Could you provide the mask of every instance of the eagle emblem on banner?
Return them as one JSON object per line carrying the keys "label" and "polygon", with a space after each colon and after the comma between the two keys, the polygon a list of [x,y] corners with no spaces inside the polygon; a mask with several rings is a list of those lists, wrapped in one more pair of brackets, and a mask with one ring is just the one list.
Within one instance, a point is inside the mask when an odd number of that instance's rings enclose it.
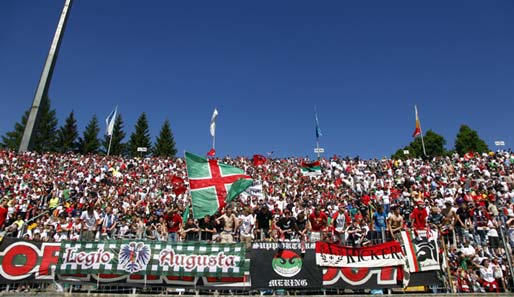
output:
{"label": "eagle emblem on banner", "polygon": [[129,244],[125,244],[121,245],[121,246],[118,258],[118,262],[123,270],[130,273],[134,273],[145,269],[150,260],[151,252],[150,247],[146,245],[142,242],[130,242]]}

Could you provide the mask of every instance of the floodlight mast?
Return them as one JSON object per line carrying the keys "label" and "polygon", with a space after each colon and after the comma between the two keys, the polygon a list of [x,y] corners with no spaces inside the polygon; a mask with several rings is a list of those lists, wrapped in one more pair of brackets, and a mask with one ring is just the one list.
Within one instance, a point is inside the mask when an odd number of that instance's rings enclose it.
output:
{"label": "floodlight mast", "polygon": [[72,0],[65,0],[64,6],[56,30],[39,82],[34,97],[21,142],[19,148],[19,152],[26,152],[31,150],[34,142],[34,133],[37,128],[40,118],[40,107],[43,101],[44,100],[48,100],[48,91],[52,77],[58,53],[67,21],[72,2]]}

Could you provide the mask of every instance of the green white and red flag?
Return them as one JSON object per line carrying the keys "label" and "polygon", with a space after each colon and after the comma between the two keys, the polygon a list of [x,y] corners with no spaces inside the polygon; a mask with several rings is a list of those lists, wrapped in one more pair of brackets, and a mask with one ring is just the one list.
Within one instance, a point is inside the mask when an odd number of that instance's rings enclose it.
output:
{"label": "green white and red flag", "polygon": [[301,171],[304,176],[317,176],[322,174],[321,169],[321,165],[319,161],[317,161],[310,163],[302,162],[301,167]]}
{"label": "green white and red flag", "polygon": [[192,208],[194,219],[202,218],[206,215],[213,215],[241,193],[253,184],[253,180],[242,169],[221,163],[214,159],[208,159],[186,152],[185,155],[191,196],[192,198]]}

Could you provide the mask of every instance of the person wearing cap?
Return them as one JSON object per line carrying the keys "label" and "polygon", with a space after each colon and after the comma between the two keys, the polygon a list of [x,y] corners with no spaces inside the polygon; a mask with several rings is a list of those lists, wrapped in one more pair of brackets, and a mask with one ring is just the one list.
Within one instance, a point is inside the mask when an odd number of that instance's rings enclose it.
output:
{"label": "person wearing cap", "polygon": [[411,216],[412,222],[412,226],[414,230],[418,235],[419,237],[419,231],[426,231],[427,229],[427,222],[428,212],[425,206],[425,204],[423,200],[419,200],[417,203],[417,207],[412,211]]}

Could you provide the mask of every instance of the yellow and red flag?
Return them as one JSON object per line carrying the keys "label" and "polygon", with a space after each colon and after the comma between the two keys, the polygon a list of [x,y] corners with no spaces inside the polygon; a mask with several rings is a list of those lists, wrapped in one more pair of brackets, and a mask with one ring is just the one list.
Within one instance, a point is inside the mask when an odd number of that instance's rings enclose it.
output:
{"label": "yellow and red flag", "polygon": [[421,135],[422,133],[421,129],[420,122],[417,109],[417,106],[415,106],[415,110],[416,124],[414,132],[412,136],[415,137],[417,137]]}

